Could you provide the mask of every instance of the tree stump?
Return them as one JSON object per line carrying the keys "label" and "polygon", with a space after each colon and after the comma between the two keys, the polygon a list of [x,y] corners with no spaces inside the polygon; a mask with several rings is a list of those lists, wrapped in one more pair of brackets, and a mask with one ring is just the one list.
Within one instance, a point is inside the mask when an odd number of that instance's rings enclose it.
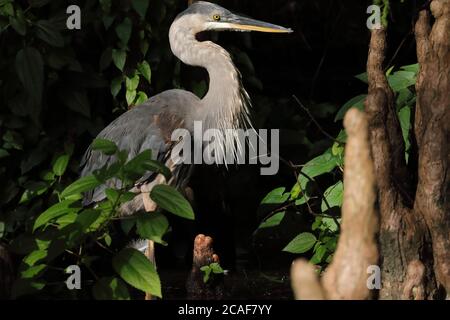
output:
{"label": "tree stump", "polygon": [[211,237],[200,234],[194,239],[193,262],[191,271],[186,282],[187,296],[188,299],[197,300],[219,300],[223,298],[224,294],[224,283],[223,274],[216,275],[206,282],[204,280],[204,272],[200,269],[204,266],[208,266],[214,262],[219,263],[219,256],[214,253],[213,245],[213,240]]}

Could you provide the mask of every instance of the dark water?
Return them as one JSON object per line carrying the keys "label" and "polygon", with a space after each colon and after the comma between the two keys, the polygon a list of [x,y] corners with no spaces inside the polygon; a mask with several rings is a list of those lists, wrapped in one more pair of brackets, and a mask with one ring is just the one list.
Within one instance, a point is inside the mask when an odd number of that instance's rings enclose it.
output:
{"label": "dark water", "polygon": [[[287,273],[280,272],[275,270],[262,272],[257,270],[248,270],[242,269],[230,273],[224,277],[225,285],[225,295],[224,299],[243,300],[249,299],[264,300],[288,300],[292,299],[292,293]],[[188,273],[188,271],[175,270],[171,271],[160,271],[160,275],[163,288],[163,297],[167,300],[175,300],[188,298],[186,293],[185,284]]]}

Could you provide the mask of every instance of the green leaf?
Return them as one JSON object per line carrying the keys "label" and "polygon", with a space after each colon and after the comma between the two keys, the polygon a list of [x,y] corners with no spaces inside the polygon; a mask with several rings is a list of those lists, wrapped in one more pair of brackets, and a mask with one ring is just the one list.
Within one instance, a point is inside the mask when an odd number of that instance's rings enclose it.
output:
{"label": "green leaf", "polygon": [[343,192],[343,185],[342,181],[338,181],[335,185],[331,186],[325,191],[323,197],[327,200],[322,200],[321,208],[322,212],[324,212],[328,210],[328,209],[327,202],[330,208],[336,207],[334,206],[340,207],[342,206]]}
{"label": "green leaf", "polygon": [[[322,220],[322,225],[323,225],[322,229],[327,229],[332,232],[336,232],[338,230],[339,226],[335,220],[335,219],[327,217],[324,217]],[[340,218],[338,218],[337,221],[340,222]]]}
{"label": "green leaf", "polygon": [[12,4],[7,1],[5,1],[7,2],[0,6],[0,15],[7,16],[14,16],[14,8]]}
{"label": "green leaf", "polygon": [[224,272],[223,268],[221,267],[219,263],[215,262],[213,263],[211,263],[210,266],[209,266],[214,274],[223,274]]}
{"label": "green leaf", "polygon": [[120,91],[122,86],[123,79],[121,76],[113,79],[111,83],[111,94],[113,95],[114,99]]}
{"label": "green leaf", "polygon": [[137,94],[135,90],[133,91],[127,90],[126,93],[126,97],[127,105],[129,106],[133,105],[133,103],[135,99]]}
{"label": "green leaf", "polygon": [[25,186],[26,189],[22,195],[20,201],[19,199],[19,204],[21,204],[29,201],[37,196],[39,196],[43,194],[49,189],[50,185],[45,182],[39,181],[41,182],[35,182],[31,181],[33,182],[28,182]]}
{"label": "green leaf", "polygon": [[95,231],[99,229],[105,221],[107,221],[110,216],[113,212],[104,211],[93,209],[86,209],[81,212],[78,216],[75,222],[77,223],[80,229],[84,233],[90,233]]}
{"label": "green leaf", "polygon": [[56,47],[60,47],[64,46],[64,39],[60,33],[50,21],[44,20],[40,20],[36,22],[36,36],[50,45]]}
{"label": "green leaf", "polygon": [[0,150],[0,159],[3,158],[8,157],[10,154],[7,150],[1,149]]}
{"label": "green leaf", "polygon": [[125,248],[113,257],[112,264],[116,272],[129,284],[138,289],[158,297],[162,297],[160,280],[155,268],[154,264],[149,261],[146,256],[137,250],[132,248]]}
{"label": "green leaf", "polygon": [[[330,148],[323,154],[311,160],[304,165],[298,177],[298,183],[301,190],[305,191],[306,186],[309,181],[314,178],[320,175],[331,172],[335,168],[338,166],[338,158],[332,155]],[[292,196],[296,199],[295,195]]]}
{"label": "green leaf", "polygon": [[396,104],[397,110],[400,110],[402,107],[414,104],[416,97],[408,88],[406,88],[399,91],[396,100]]}
{"label": "green leaf", "polygon": [[63,154],[57,158],[53,165],[53,173],[58,176],[62,176],[66,170],[70,158],[69,155],[65,154]]}
{"label": "green leaf", "polygon": [[322,262],[323,258],[325,255],[327,251],[327,247],[324,245],[319,245],[315,251],[314,255],[313,256],[310,260],[310,263],[314,264],[318,264]]}
{"label": "green leaf", "polygon": [[62,191],[61,196],[62,198],[66,198],[72,195],[74,195],[86,192],[93,189],[102,184],[102,182],[98,181],[96,177],[91,175],[92,176],[86,176],[79,179],[74,182],[67,187]]}
{"label": "green leaf", "polygon": [[38,265],[32,266],[20,272],[20,277],[23,279],[27,279],[34,278],[38,276],[45,270],[47,266],[44,264],[40,264]]}
{"label": "green leaf", "polygon": [[60,230],[68,225],[73,224],[76,220],[78,216],[78,213],[75,211],[71,211],[61,216],[54,221],[54,223],[59,227],[56,227]]}
{"label": "green leaf", "polygon": [[332,238],[325,243],[326,248],[331,252],[334,252],[336,250],[338,239],[338,237],[333,237],[335,238]]}
{"label": "green leaf", "polygon": [[113,49],[112,52],[112,58],[115,65],[120,71],[123,71],[124,65],[125,67],[126,57],[126,52],[123,50]]}
{"label": "green leaf", "polygon": [[400,69],[404,70],[405,71],[412,72],[416,75],[418,74],[420,67],[421,66],[417,63],[415,64],[413,64],[400,67]]}
{"label": "green leaf", "polygon": [[113,142],[109,140],[105,139],[98,138],[93,141],[91,146],[92,150],[100,151],[106,155],[112,155],[116,153],[118,149],[117,145]]}
{"label": "green leaf", "polygon": [[162,173],[169,181],[171,174],[169,169],[159,162],[152,159],[152,154],[151,150],[145,150],[126,163],[124,169],[128,177],[132,179],[132,180],[136,180],[140,178],[143,174],[149,171]]}
{"label": "green leaf", "polygon": [[127,16],[120,24],[116,26],[115,31],[116,29],[116,33],[120,40],[123,46],[126,47],[130,38],[132,30],[132,23],[131,21]]}
{"label": "green leaf", "polygon": [[351,99],[343,105],[336,115],[334,121],[342,120],[344,118],[345,114],[349,109],[353,107],[363,111],[364,107],[364,102],[367,96],[366,94],[361,94]]}
{"label": "green leaf", "polygon": [[359,74],[354,77],[361,81],[367,84],[368,82],[368,77],[367,72],[366,72]]}
{"label": "green leaf", "polygon": [[199,269],[204,273],[203,278],[203,282],[206,283],[208,282],[211,276],[211,274],[223,274],[224,272],[224,271],[220,265],[219,263],[215,262],[208,265],[203,266]]}
{"label": "green leaf", "polygon": [[120,194],[119,193],[117,190],[109,188],[108,187],[105,191],[105,195],[107,196],[108,200],[112,202],[112,203],[116,203],[119,199]]}
{"label": "green leaf", "polygon": [[144,77],[148,82],[150,85],[151,81],[151,70],[150,66],[147,61],[143,61],[142,63],[138,64],[138,70]]}
{"label": "green leaf", "polygon": [[392,75],[388,77],[388,81],[390,86],[394,92],[398,92],[401,90],[415,85],[416,81],[416,75],[414,72],[406,71],[397,71]]}
{"label": "green leaf", "polygon": [[107,246],[110,247],[112,243],[112,239],[110,235],[107,232],[104,237],[104,241]]}
{"label": "green leaf", "polygon": [[143,19],[144,19],[146,15],[149,4],[149,0],[133,0],[132,2],[132,6],[134,10],[138,13],[142,20]]}
{"label": "green leaf", "polygon": [[12,27],[19,35],[24,36],[25,36],[26,32],[26,23],[22,16],[22,19],[11,16],[9,18],[9,22]]}
{"label": "green leaf", "polygon": [[140,46],[140,50],[142,55],[145,56],[147,54],[150,44],[149,46],[149,41],[148,41],[145,39],[141,41]]}
{"label": "green leaf", "polygon": [[389,77],[391,74],[394,68],[394,66],[392,66],[386,71],[385,75],[386,73],[386,77]]}
{"label": "green leaf", "polygon": [[166,245],[166,242],[161,239],[167,231],[169,227],[169,223],[166,217],[159,213],[143,213],[138,216],[137,221],[137,232],[140,237],[150,240],[153,240],[154,242]]}
{"label": "green leaf", "polygon": [[269,218],[261,223],[258,228],[259,229],[267,228],[272,227],[278,226],[284,218],[285,214],[284,210],[283,212],[279,212]]}
{"label": "green leaf", "polygon": [[128,235],[131,230],[134,226],[136,222],[136,220],[134,219],[123,219],[119,222],[121,222],[121,227],[123,232],[127,235]]}
{"label": "green leaf", "polygon": [[408,150],[410,146],[409,135],[409,133],[411,129],[411,107],[407,106],[401,109],[398,113],[400,123],[405,144],[405,150]]}
{"label": "green leaf", "polygon": [[137,88],[139,84],[140,78],[138,74],[136,74],[131,78],[126,77],[126,86],[127,90],[132,91],[136,91]]}
{"label": "green leaf", "polygon": [[32,47],[26,47],[20,50],[16,55],[15,66],[18,76],[27,93],[32,97],[35,104],[40,105],[42,98],[43,89],[44,83],[44,66],[42,57],[39,51]]}
{"label": "green leaf", "polygon": [[0,221],[0,239],[4,237],[3,236],[5,235],[5,223],[4,221]]}
{"label": "green leaf", "polygon": [[148,100],[148,97],[145,92],[139,91],[137,95],[137,97],[135,103],[137,105],[138,105],[142,104]]}
{"label": "green leaf", "polygon": [[210,267],[211,266],[204,266],[199,269],[203,272],[204,272],[203,278],[203,282],[206,283],[209,281],[212,270]]}
{"label": "green leaf", "polygon": [[64,200],[52,206],[39,215],[35,221],[33,228],[33,232],[38,228],[44,225],[50,221],[63,215],[74,211],[78,211],[80,208],[76,206],[71,206],[77,201],[73,200]]}
{"label": "green leaf", "polygon": [[280,187],[273,190],[265,196],[263,200],[262,199],[261,204],[281,204],[285,202],[289,199],[289,193],[285,193],[285,189],[284,187]]}
{"label": "green leaf", "polygon": [[125,283],[121,279],[114,277],[103,277],[98,280],[93,287],[93,295],[96,300],[131,300],[128,289]]}
{"label": "green leaf", "polygon": [[317,241],[316,237],[313,234],[306,232],[300,234],[289,243],[283,250],[283,251],[297,254],[304,253],[310,250],[314,246]]}
{"label": "green leaf", "polygon": [[46,249],[40,249],[38,250],[32,251],[32,252],[25,257],[24,256],[23,263],[26,265],[30,267],[34,266],[36,263],[42,260],[47,257],[48,253],[48,250]]}
{"label": "green leaf", "polygon": [[192,220],[194,219],[194,213],[192,208],[189,202],[176,190],[174,188],[167,185],[157,185],[151,190],[150,195],[151,199],[160,207],[165,210],[174,214],[181,217]]}

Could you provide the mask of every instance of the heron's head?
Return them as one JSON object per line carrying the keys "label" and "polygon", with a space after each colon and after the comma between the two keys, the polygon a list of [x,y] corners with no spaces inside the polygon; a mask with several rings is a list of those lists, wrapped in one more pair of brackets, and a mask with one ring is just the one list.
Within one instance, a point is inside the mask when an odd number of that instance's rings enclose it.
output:
{"label": "heron's head", "polygon": [[179,15],[176,19],[185,28],[190,29],[191,32],[196,33],[204,31],[251,31],[275,33],[292,33],[291,29],[257,20],[237,15],[218,5],[209,2],[199,1],[193,4],[186,10]]}

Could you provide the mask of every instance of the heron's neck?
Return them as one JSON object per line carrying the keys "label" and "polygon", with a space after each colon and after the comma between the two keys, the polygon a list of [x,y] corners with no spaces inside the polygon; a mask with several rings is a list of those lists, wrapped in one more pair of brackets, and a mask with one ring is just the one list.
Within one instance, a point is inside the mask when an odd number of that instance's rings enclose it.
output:
{"label": "heron's neck", "polygon": [[171,44],[172,50],[176,56],[186,64],[194,66],[204,67],[208,71],[209,77],[209,88],[206,96],[202,99],[198,117],[204,121],[204,128],[224,129],[235,128],[248,125],[248,110],[247,108],[248,96],[241,83],[240,73],[236,68],[228,52],[217,44],[209,41],[200,42],[196,40],[195,35],[187,32],[179,32],[175,33],[171,33]]}

